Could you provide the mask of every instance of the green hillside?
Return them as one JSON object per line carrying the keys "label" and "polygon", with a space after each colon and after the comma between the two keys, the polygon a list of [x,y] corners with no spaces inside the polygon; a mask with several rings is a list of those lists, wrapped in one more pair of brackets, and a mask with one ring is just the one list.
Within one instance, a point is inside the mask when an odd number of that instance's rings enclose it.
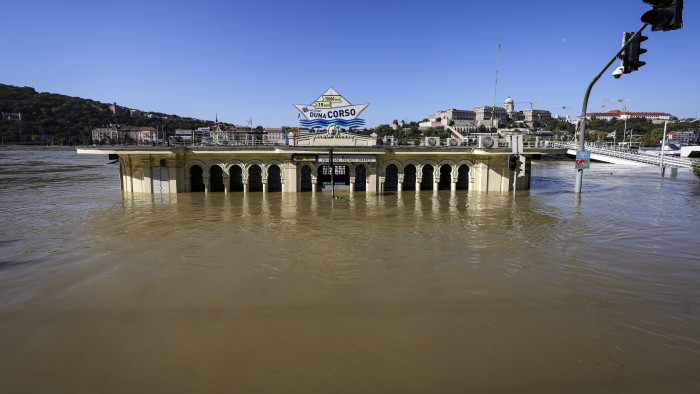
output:
{"label": "green hillside", "polygon": [[171,131],[177,128],[190,129],[212,125],[214,122],[181,117],[174,115],[151,112],[160,118],[136,117],[118,111],[117,115],[110,110],[111,103],[103,103],[92,100],[51,93],[39,93],[30,87],[22,87],[0,84],[0,112],[9,113],[21,113],[21,121],[0,119],[0,136],[4,143],[25,143],[68,144],[70,139],[70,144],[91,144],[91,130],[95,128],[115,124],[138,126],[165,127]]}

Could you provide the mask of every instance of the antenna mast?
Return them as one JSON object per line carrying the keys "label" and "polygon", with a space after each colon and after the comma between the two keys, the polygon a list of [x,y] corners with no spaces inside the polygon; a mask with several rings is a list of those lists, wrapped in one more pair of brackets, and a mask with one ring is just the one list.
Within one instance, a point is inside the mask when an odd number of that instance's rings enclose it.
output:
{"label": "antenna mast", "polygon": [[499,36],[498,51],[497,62],[495,82],[494,93],[494,97],[492,109],[492,126],[490,132],[490,134],[495,127],[495,111],[496,101],[497,89],[498,77],[500,57],[501,43],[502,32],[503,18],[501,18],[500,26],[499,31]]}

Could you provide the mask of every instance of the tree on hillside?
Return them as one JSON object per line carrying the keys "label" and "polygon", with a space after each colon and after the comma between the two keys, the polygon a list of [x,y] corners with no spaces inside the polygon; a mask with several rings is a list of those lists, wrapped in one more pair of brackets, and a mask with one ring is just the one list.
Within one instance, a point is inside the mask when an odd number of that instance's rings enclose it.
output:
{"label": "tree on hillside", "polygon": [[21,142],[35,140],[46,143],[62,141],[69,144],[90,143],[92,129],[116,124],[149,127],[161,127],[191,129],[210,125],[214,122],[184,118],[174,115],[158,114],[161,118],[134,117],[121,111],[114,115],[109,109],[110,105],[92,100],[50,93],[37,93],[32,87],[22,87],[0,84],[0,112],[22,113],[22,121],[0,120],[0,133],[5,142]]}

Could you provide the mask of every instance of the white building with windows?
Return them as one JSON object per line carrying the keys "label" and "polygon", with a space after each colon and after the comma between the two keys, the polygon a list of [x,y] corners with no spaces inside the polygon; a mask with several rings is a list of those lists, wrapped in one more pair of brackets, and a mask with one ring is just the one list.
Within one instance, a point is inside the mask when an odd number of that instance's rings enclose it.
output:
{"label": "white building with windows", "polygon": [[668,113],[656,112],[632,112],[616,110],[611,110],[611,111],[600,113],[595,112],[586,114],[587,118],[595,117],[602,120],[626,119],[643,118],[650,120],[655,123],[662,123],[668,120],[676,120],[677,118]]}

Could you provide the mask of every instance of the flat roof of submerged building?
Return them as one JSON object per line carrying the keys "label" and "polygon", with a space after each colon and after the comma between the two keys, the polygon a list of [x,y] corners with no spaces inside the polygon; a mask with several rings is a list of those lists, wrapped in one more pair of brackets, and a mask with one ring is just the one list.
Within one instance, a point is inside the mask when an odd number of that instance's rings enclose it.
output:
{"label": "flat roof of submerged building", "polygon": [[[203,154],[247,153],[251,154],[260,153],[294,153],[298,152],[307,153],[326,153],[330,150],[348,152],[365,152],[369,154],[432,154],[455,155],[471,154],[480,155],[496,155],[511,154],[513,150],[509,147],[484,149],[465,146],[453,147],[397,146],[276,146],[266,146],[243,145],[239,146],[182,146],[172,147],[132,146],[86,147],[77,149],[78,154],[132,154],[136,155],[161,154],[184,154],[188,153]],[[525,147],[522,155],[533,155],[564,154],[568,150],[561,148],[531,148]]]}

